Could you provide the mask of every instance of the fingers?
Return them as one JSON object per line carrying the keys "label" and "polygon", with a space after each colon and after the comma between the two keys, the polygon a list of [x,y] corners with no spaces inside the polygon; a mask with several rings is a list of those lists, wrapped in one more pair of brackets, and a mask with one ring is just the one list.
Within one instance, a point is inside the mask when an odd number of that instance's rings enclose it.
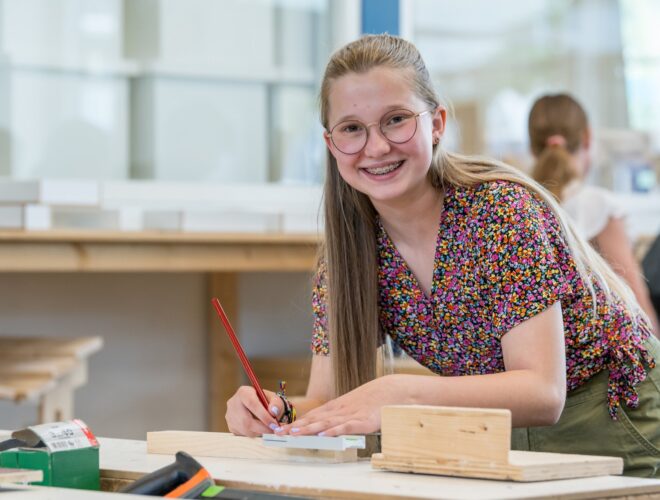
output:
{"label": "fingers", "polygon": [[243,386],[227,401],[227,412],[225,416],[229,430],[236,435],[241,435],[253,437],[272,432],[279,425],[276,420],[264,407],[259,400],[253,387]]}
{"label": "fingers", "polygon": [[323,433],[329,429],[339,426],[347,420],[348,415],[327,412],[323,412],[316,415],[308,414],[304,417],[289,424],[283,425],[278,429],[274,430],[276,434],[305,435],[315,435]]}
{"label": "fingers", "polygon": [[268,428],[273,428],[278,426],[278,420],[266,410],[257,396],[255,391],[252,387],[244,386],[239,389],[241,396],[241,401],[251,414]]}
{"label": "fingers", "polygon": [[278,422],[281,417],[284,410],[284,403],[280,397],[273,393],[273,396],[269,398],[269,412]]}
{"label": "fingers", "polygon": [[260,422],[249,415],[246,417],[235,419],[226,418],[227,420],[229,431],[236,435],[251,437],[256,437],[273,432],[270,429]]}

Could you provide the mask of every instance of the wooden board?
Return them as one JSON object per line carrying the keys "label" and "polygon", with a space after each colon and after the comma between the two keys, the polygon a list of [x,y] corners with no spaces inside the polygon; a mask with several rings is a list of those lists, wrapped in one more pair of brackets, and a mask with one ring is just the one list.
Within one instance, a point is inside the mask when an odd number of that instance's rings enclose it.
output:
{"label": "wooden board", "polygon": [[510,463],[451,461],[444,462],[432,459],[416,457],[412,458],[388,457],[382,453],[372,455],[372,466],[389,471],[423,473],[460,477],[518,481],[543,481],[572,478],[600,476],[621,474],[623,466],[622,458],[608,457],[517,451],[510,451]]}
{"label": "wooden board", "polygon": [[100,350],[103,344],[103,339],[100,337],[87,337],[71,338],[53,337],[43,338],[2,336],[0,339],[0,356],[12,359],[25,359],[51,357],[61,356],[72,357],[76,359],[83,359]]}
{"label": "wooden board", "polygon": [[516,451],[510,451],[511,413],[507,410],[422,406],[391,406],[382,408],[381,419],[381,435],[382,453],[372,455],[373,468],[395,471],[478,478],[520,481],[537,481],[619,474],[623,472],[623,459],[616,457],[609,457]]}
{"label": "wooden board", "polygon": [[2,359],[0,366],[0,378],[9,375],[36,376],[58,377],[71,370],[77,361],[70,357],[57,357],[42,359],[43,358],[20,359],[12,358],[14,359]]}
{"label": "wooden board", "polygon": [[349,449],[342,451],[281,448],[264,446],[260,438],[252,438],[237,436],[230,433],[186,431],[162,431],[147,433],[147,448],[149,454],[174,454],[179,451],[185,451],[193,456],[229,458],[238,458],[295,462],[320,463],[334,463],[353,462],[357,461],[357,449]]}
{"label": "wooden board", "polygon": [[19,469],[7,468],[0,468],[0,484],[18,483],[39,482],[43,480],[43,472],[39,470]]}

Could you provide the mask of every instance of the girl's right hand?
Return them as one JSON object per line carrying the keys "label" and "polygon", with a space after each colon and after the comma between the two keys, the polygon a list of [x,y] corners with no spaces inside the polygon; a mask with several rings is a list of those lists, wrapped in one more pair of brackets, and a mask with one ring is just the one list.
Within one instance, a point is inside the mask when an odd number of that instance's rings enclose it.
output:
{"label": "girl's right hand", "polygon": [[264,391],[270,403],[269,406],[271,413],[264,408],[257,396],[256,392],[252,386],[241,386],[231,398],[227,401],[227,411],[225,416],[229,431],[236,435],[255,437],[264,434],[272,433],[279,425],[277,418],[274,414],[277,408],[276,415],[280,415],[283,410],[283,404],[280,398],[274,392],[268,391]]}

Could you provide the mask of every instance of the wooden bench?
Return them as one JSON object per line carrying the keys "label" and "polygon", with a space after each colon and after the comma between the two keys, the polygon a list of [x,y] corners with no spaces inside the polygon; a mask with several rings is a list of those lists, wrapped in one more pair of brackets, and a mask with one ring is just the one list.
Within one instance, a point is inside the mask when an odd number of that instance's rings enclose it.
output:
{"label": "wooden bench", "polygon": [[38,403],[38,423],[67,420],[74,417],[74,390],[87,382],[87,357],[101,349],[103,342],[102,337],[60,338],[4,337],[0,338],[0,399],[11,400],[17,403],[25,401]]}

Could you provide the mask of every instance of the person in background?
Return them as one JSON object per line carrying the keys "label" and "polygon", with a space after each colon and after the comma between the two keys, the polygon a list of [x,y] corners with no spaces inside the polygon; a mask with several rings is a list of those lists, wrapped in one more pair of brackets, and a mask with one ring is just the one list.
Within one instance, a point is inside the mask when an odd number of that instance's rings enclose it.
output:
{"label": "person in background", "polygon": [[[231,433],[252,436],[265,433],[332,436],[378,432],[382,406],[397,404],[507,408],[512,414],[514,449],[621,456],[624,460],[626,474],[660,477],[660,365],[660,344],[631,292],[588,243],[574,231],[551,194],[519,170],[499,162],[446,152],[441,145],[447,117],[420,53],[409,41],[389,35],[368,35],[341,48],[329,60],[321,87],[321,119],[327,151],[324,199],[325,238],[312,295],[314,319],[312,349],[314,354],[306,397],[295,402],[295,414],[286,398],[267,391],[268,407],[263,407],[252,387],[243,386],[228,400],[226,419]],[[377,377],[377,352],[386,335],[435,375],[393,374]]]}
{"label": "person in background", "polygon": [[639,265],[633,254],[632,247],[625,230],[624,212],[613,194],[602,188],[586,184],[585,180],[591,165],[590,149],[591,141],[591,132],[586,114],[582,106],[572,97],[566,94],[545,95],[536,100],[529,114],[528,126],[530,147],[536,161],[530,175],[554,195],[569,215],[584,238],[588,240],[608,263],[614,271],[621,275],[633,292],[640,305],[651,320],[655,335],[660,337],[660,325]]}

